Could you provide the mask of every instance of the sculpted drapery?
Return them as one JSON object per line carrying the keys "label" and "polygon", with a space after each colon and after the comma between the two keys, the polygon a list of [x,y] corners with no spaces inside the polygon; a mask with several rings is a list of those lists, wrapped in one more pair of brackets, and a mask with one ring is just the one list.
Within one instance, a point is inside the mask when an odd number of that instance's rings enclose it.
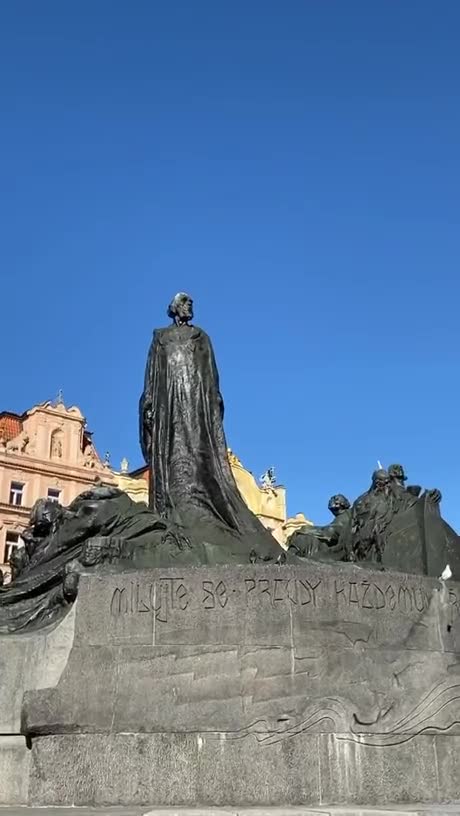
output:
{"label": "sculpted drapery", "polygon": [[189,324],[192,303],[189,298],[190,308],[183,320],[177,320],[168,328],[156,330],[148,353],[143,394],[140,403],[140,435],[143,454],[150,467],[149,503],[152,510],[163,516],[180,519],[187,527],[217,543],[223,531],[235,537],[247,536],[246,547],[257,551],[262,544],[266,555],[280,554],[279,545],[247,507],[238,490],[229,464],[223,424],[224,407],[219,388],[219,377],[210,337],[201,329]]}

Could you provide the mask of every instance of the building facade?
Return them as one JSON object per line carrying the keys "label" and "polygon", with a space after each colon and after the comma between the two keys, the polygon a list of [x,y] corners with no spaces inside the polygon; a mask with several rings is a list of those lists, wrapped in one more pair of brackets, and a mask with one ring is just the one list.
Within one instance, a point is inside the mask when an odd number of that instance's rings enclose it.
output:
{"label": "building facade", "polygon": [[76,406],[67,408],[61,400],[56,403],[48,402],[38,405],[21,415],[5,411],[0,413],[0,566],[5,573],[9,572],[8,561],[13,547],[21,546],[21,532],[27,527],[31,508],[38,498],[47,498],[67,505],[81,492],[97,480],[115,484],[116,480],[110,468],[102,462],[92,442],[92,435],[86,428],[85,418]]}

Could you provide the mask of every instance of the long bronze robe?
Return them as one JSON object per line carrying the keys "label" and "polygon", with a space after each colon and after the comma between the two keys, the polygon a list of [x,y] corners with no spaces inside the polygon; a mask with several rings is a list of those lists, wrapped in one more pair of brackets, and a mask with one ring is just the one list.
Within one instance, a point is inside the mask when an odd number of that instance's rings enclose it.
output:
{"label": "long bronze robe", "polygon": [[222,532],[230,533],[236,538],[244,537],[249,551],[252,547],[263,556],[276,557],[281,551],[276,541],[247,507],[238,490],[229,464],[223,424],[223,402],[219,387],[219,377],[211,342],[207,334],[197,326],[173,326],[155,331],[147,360],[143,393],[140,402],[140,435],[143,454],[150,467],[149,503],[152,510],[162,516],[178,519],[189,529],[213,544],[223,544]]}

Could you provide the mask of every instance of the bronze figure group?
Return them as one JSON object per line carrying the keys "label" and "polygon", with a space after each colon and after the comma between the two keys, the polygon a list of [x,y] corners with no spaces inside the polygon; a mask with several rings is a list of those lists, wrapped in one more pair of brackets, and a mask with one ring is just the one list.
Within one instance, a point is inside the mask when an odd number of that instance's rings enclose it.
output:
{"label": "bronze figure group", "polygon": [[239,492],[230,467],[223,424],[224,404],[220,391],[218,370],[209,336],[193,323],[193,301],[188,294],[178,293],[167,310],[172,325],[155,331],[147,358],[144,386],[139,407],[140,445],[150,471],[149,506],[134,502],[119,489],[98,484],[75,499],[67,508],[43,499],[33,507],[29,527],[23,535],[24,548],[12,551],[12,583],[0,586],[0,632],[18,631],[55,622],[76,598],[80,573],[89,570],[124,570],[156,567],[267,563],[300,563],[313,559],[332,562],[337,561],[437,576],[448,563],[455,578],[460,578],[459,538],[440,516],[440,490],[423,491],[417,486],[407,486],[403,466],[395,465],[374,472],[370,488],[351,504],[343,494],[332,495],[328,507],[334,519],[327,525],[300,529],[289,539],[287,554],[246,505]]}

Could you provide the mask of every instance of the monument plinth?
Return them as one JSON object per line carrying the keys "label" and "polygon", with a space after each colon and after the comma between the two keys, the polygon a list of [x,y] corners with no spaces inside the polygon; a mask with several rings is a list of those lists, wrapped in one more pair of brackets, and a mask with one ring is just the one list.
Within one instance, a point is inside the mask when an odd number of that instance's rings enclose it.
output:
{"label": "monument plinth", "polygon": [[460,636],[460,587],[420,576],[376,572],[348,566],[310,564],[306,566],[168,569],[82,577],[70,650],[56,686],[26,691],[22,711],[22,730],[31,746],[28,802],[60,805],[89,804],[228,805],[372,804],[431,801],[460,797],[460,779],[455,758],[460,742],[459,668]]}

